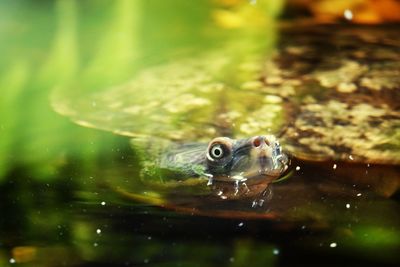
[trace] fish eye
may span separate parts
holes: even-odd
[[[209,161],[216,161],[221,160],[231,155],[233,142],[230,138],[226,137],[217,137],[210,142],[208,147],[206,156]]]
[[[212,159],[220,159],[224,156],[226,148],[221,144],[213,144],[210,149],[209,154]]]

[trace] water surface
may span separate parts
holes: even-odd
[[[320,264],[372,265],[381,264],[396,265],[399,261],[400,236],[398,163],[366,165],[362,160],[356,164],[327,160],[322,163],[297,162],[299,169],[287,180],[273,185],[271,201],[261,208],[252,210],[250,201],[216,202],[210,199],[189,195],[172,194],[160,195],[160,191],[138,181],[140,169],[137,152],[131,147],[129,138],[76,125],[53,111],[51,104],[52,92],[66,89],[77,95],[103,91],[128,81],[141,72],[191,59],[207,66],[198,55],[209,55],[216,79],[239,89],[236,96],[251,95],[255,98],[278,91],[290,98],[291,87],[279,80],[278,71],[305,82],[302,91],[305,95],[316,90],[326,97],[323,86],[352,90],[351,83],[364,83],[364,90],[358,94],[386,101],[394,110],[398,110],[399,34],[396,26],[312,26],[284,29],[274,18],[280,11],[280,5],[260,6],[254,12],[246,6],[229,14],[224,5],[205,3],[194,5],[182,0],[167,4],[154,1],[83,1],[44,1],[39,4],[34,1],[2,1],[0,11],[0,28],[2,59],[0,66],[0,116],[0,265],[45,266],[244,266]],[[237,76],[230,75],[238,70],[238,65],[228,64],[222,69],[217,68],[219,60],[228,58],[232,63],[255,59],[248,55],[257,55],[256,62],[275,62],[264,77],[269,91],[260,90],[257,83],[244,83],[255,78],[251,67]],[[135,200],[114,189],[118,186],[140,195],[154,193],[157,199],[168,200],[168,205],[159,206],[152,202]],[[275,116],[271,131],[278,131],[287,120],[279,115]],[[345,92],[329,91],[329,98],[343,99]],[[354,62],[372,67],[360,74]],[[257,12],[264,14],[261,20],[251,20]],[[397,144],[395,123],[392,146]],[[76,118],[86,119],[83,110]],[[307,81],[309,72],[315,77]],[[382,71],[380,65],[391,71]],[[361,42],[365,50],[358,49]]]

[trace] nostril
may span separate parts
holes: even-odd
[[[270,143],[268,139],[266,138],[264,138],[264,141],[267,146],[270,146]]]
[[[259,137],[256,137],[253,141],[254,148],[255,147],[259,147],[261,145],[261,141]]]

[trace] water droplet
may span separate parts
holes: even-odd
[[[274,249],[273,252],[274,255],[278,255],[279,254],[279,250],[278,249]]]
[[[10,258],[9,263],[14,264],[16,261],[14,258]]]
[[[354,159],[352,155],[349,155],[349,159],[351,160],[355,160]]]
[[[333,248],[337,247],[337,243],[334,242],[330,244],[330,247]]]
[[[99,244],[95,242],[93,245],[95,247],[99,246],[97,245]]]
[[[362,195],[363,194],[359,193],[357,195],[358,197]]]
[[[350,208],[350,204],[348,202],[346,205],[347,210],[348,209]]]
[[[234,262],[236,260],[232,257],[230,257],[229,260],[230,262]]]
[[[296,171],[299,171],[300,170],[300,166],[296,166]]]
[[[96,232],[97,234],[101,234],[101,229],[97,229]]]
[[[106,204],[105,200],[104,202],[103,200],[101,203],[102,206],[105,206]]]
[[[153,238],[150,236],[149,235],[147,239],[150,240]]]
[[[337,168],[337,164],[333,164],[333,169],[336,169]]]
[[[245,224],[242,222],[241,222],[237,225],[240,227],[241,227]]]
[[[347,9],[343,12],[345,13],[343,14],[345,19],[351,21],[353,18],[353,14],[351,10]]]

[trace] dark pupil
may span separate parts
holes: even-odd
[[[220,157],[222,154],[222,148],[218,145],[219,146],[215,146],[213,150],[213,155],[216,157]]]

